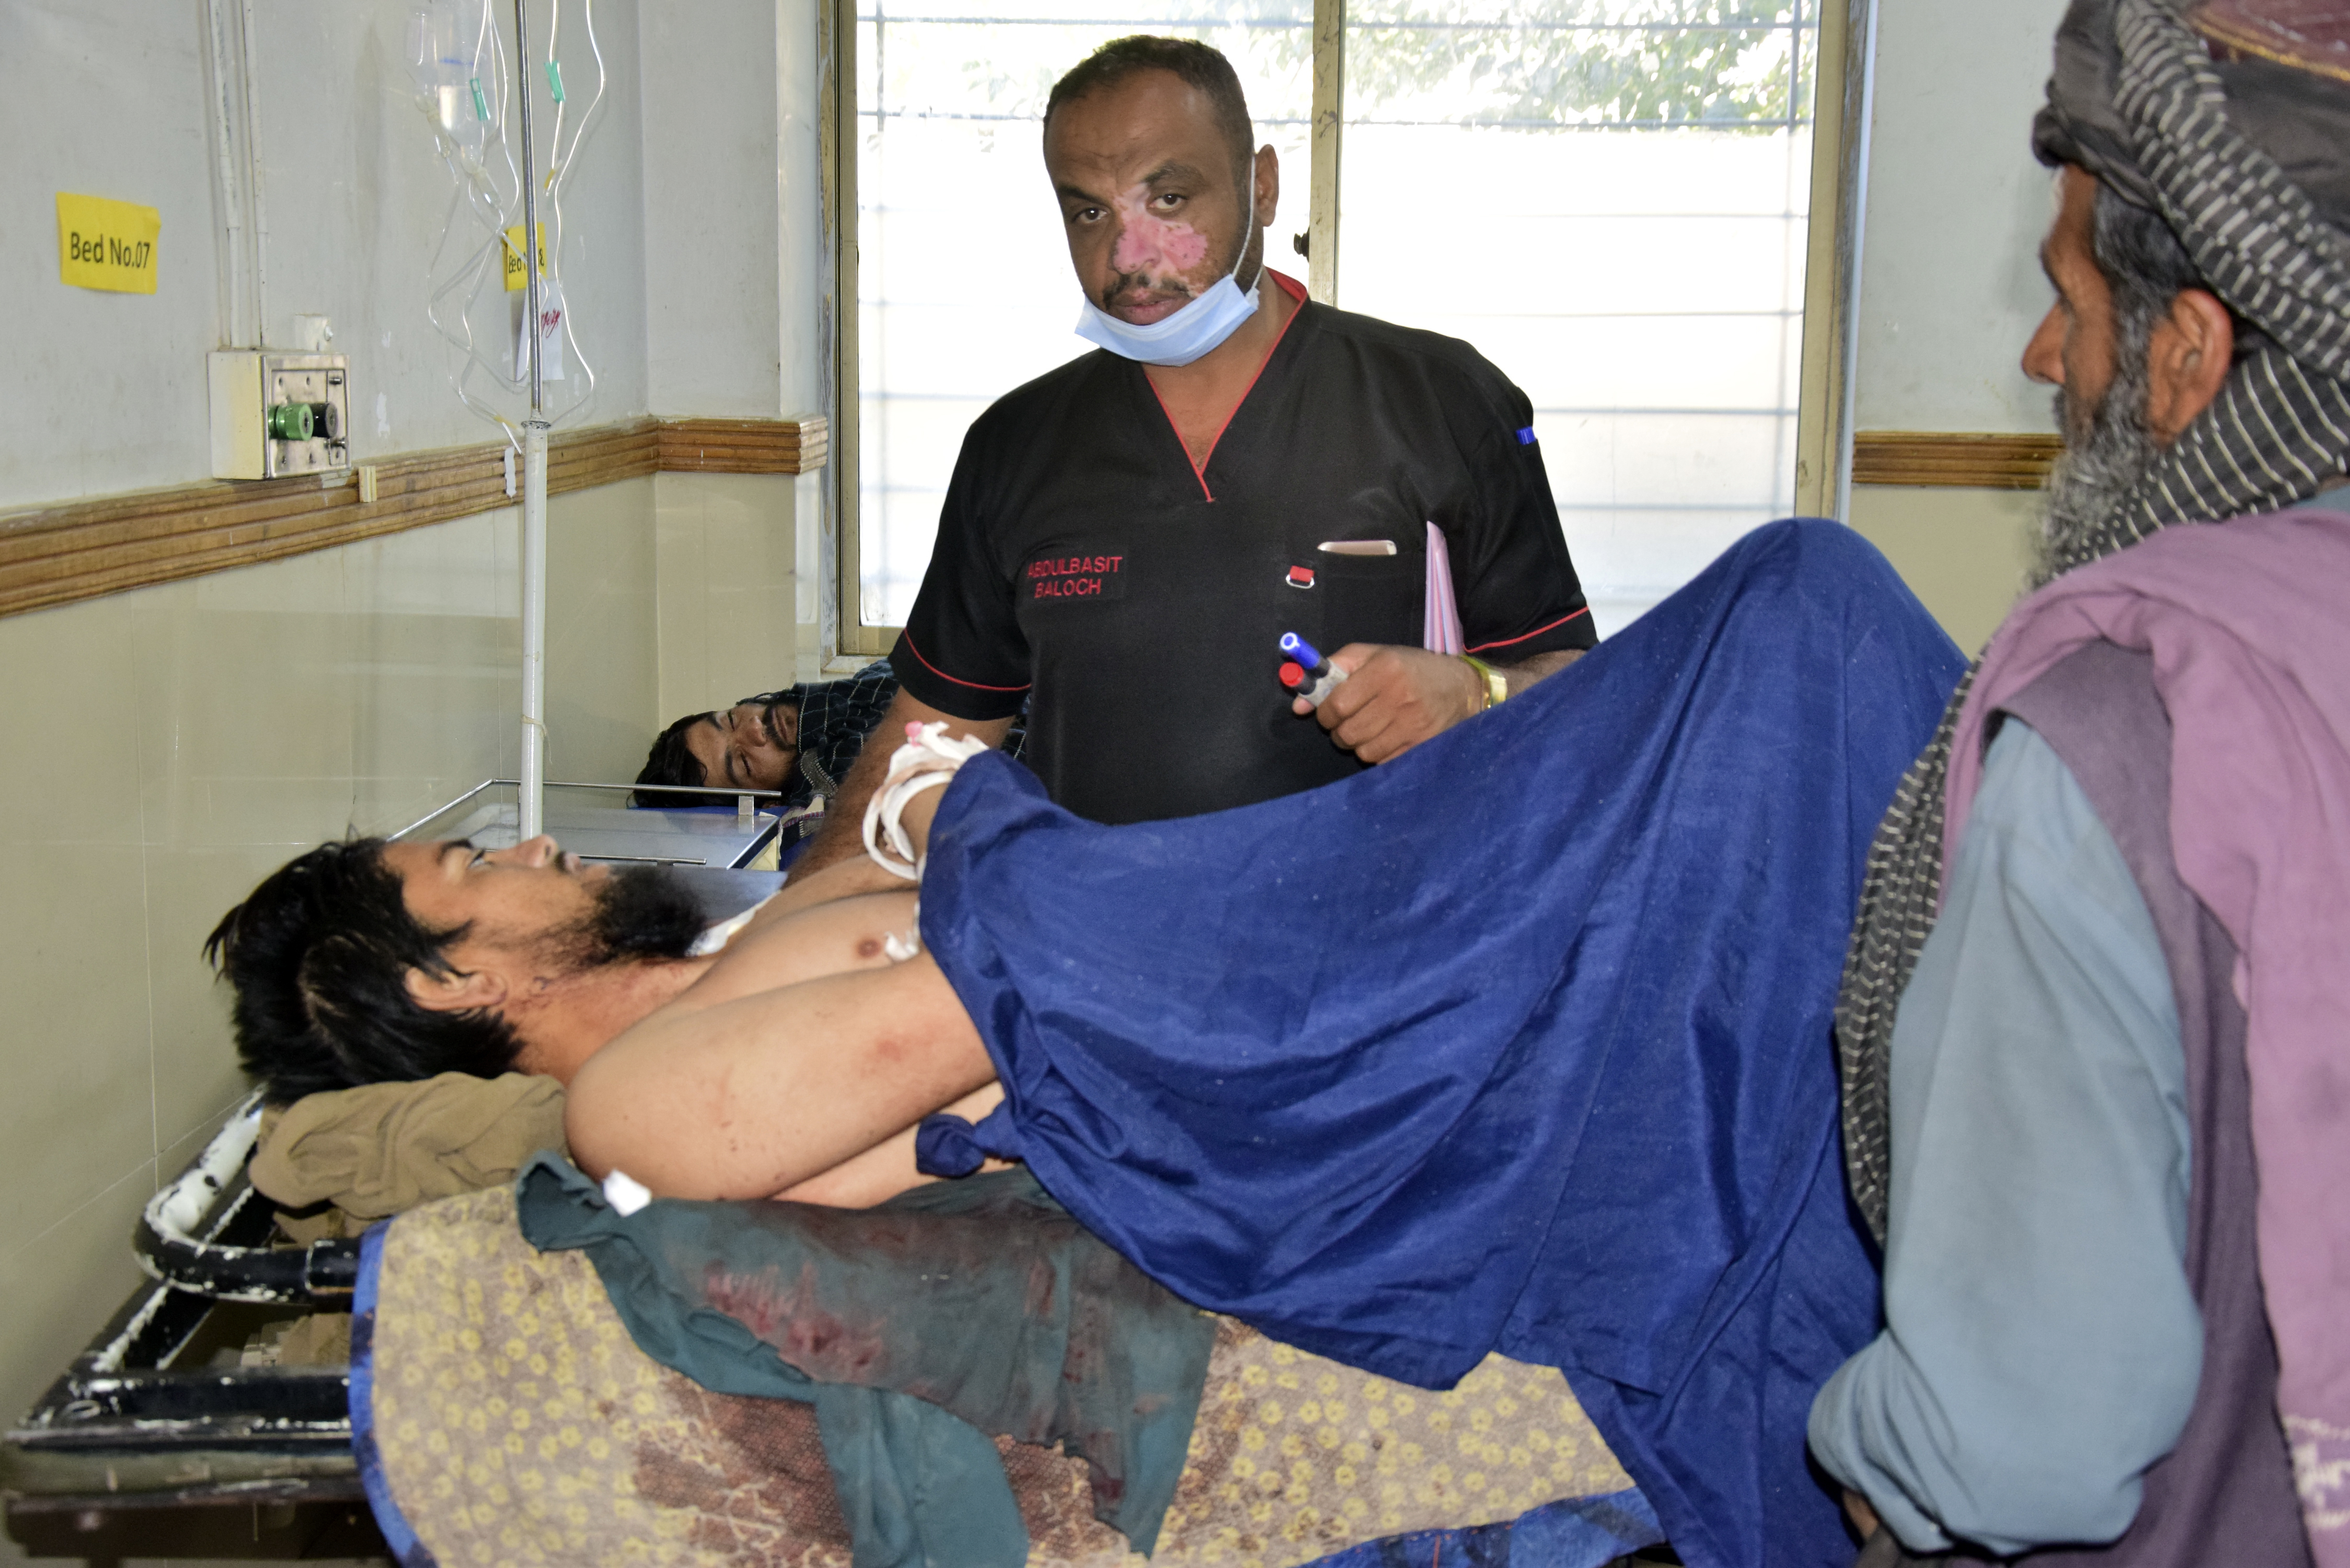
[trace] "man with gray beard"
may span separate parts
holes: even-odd
[[[2303,0],[2075,0],[2062,26],[2034,151],[2059,171],[2060,207],[2041,254],[2058,299],[2024,354],[2026,371],[2054,386],[2065,441],[2027,597],[1993,638],[1878,829],[1836,1015],[1853,1198],[1885,1248],[1885,1330],[1834,1376],[1811,1409],[1812,1450],[1846,1492],[1868,1568],[1918,1560],[2162,1565],[2350,1563],[2350,7]]]
[[[2062,574],[2062,561],[2094,557],[2096,534],[2160,455],[2164,444],[2148,426],[2149,358],[2155,329],[2175,299],[2190,287],[2210,296],[2176,239],[2157,215],[2122,201],[2085,172],[2060,175],[2059,193],[2074,209],[2064,213],[2056,254],[2077,274],[2081,264],[2079,205],[2089,207],[2089,259],[2095,275],[2078,281],[2106,287],[2112,340],[2110,380],[2099,396],[2067,388],[2063,356],[2064,304],[2051,309],[2026,358],[2027,372],[2038,380],[2057,382],[2052,403],[2065,443],[2051,476],[2041,532],[2034,539],[2027,586],[2036,591]],[[2061,297],[2065,291],[2054,276],[2056,261],[2043,249],[2043,263]]]

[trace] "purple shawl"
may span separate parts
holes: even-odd
[[[2247,1012],[2252,1132],[2260,1179],[2257,1225],[2261,1275],[2281,1366],[2278,1397],[2314,1557],[2321,1568],[2350,1568],[2350,514],[2303,509],[2209,526],[2175,527],[2064,576],[2021,604],[1992,638],[1956,732],[1943,846],[1946,872],[1981,778],[1985,717],[2072,651],[2098,639],[2152,655],[2156,684],[2174,726],[2171,835],[2179,876],[2223,926],[2241,954],[2233,986]]]

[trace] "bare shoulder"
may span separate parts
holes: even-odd
[[[728,1002],[829,975],[889,965],[891,940],[910,944],[916,932],[916,894],[910,890],[856,893],[789,911],[774,919],[752,924],[735,938],[703,975],[663,1010],[675,1013],[697,1012]]]
[[[861,845],[852,834],[847,840],[854,857],[816,867],[806,864],[819,846],[811,846],[791,870],[782,888],[755,911],[745,932],[756,932],[810,908],[866,894],[905,890],[907,883],[889,873],[865,855]]]

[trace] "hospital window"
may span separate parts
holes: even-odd
[[[1240,71],[1260,140],[1279,150],[1283,192],[1266,256],[1332,304],[1467,339],[1528,393],[1564,526],[1603,634],[1619,629],[1753,525],[1793,510],[1818,27],[1811,0],[1026,0],[1000,8],[941,0],[839,0],[835,182],[839,277],[854,276],[854,311],[837,317],[843,653],[885,652],[913,603],[963,431],[993,397],[1077,355],[1077,291],[1040,160],[1041,112],[1054,79],[1102,41],[1139,31],[1201,37],[1224,51]]]

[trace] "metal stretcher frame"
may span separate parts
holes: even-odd
[[[245,1177],[264,1108],[258,1092],[244,1100],[197,1158],[146,1204],[133,1238],[134,1257],[152,1282],[135,1290],[0,1446],[0,1477],[8,1534],[35,1555],[106,1559],[124,1556],[285,1559],[380,1555],[386,1549],[366,1505],[352,1446],[348,1366],[212,1366],[219,1352],[242,1347],[255,1328],[312,1313],[348,1310],[358,1276],[359,1242],[347,1239],[274,1246],[275,1208]],[[679,868],[731,912],[757,896],[743,880],[771,888],[775,875],[687,865]],[[756,854],[776,832],[776,819],[735,790],[694,791],[737,802],[736,862]],[[488,780],[390,836],[405,838],[510,781]],[[549,784],[548,788],[625,789],[634,786]]]
[[[640,789],[665,795],[686,794],[709,797],[710,805],[721,805],[731,800],[736,806],[737,819],[747,831],[752,826],[759,802],[775,800],[779,792],[745,790],[723,786],[668,784],[654,786],[570,781],[547,781],[543,787],[548,790],[578,790],[632,793]],[[452,814],[494,788],[520,788],[518,780],[494,778],[485,780],[387,837],[402,840],[437,819]]]
[[[260,1096],[249,1098],[192,1166],[148,1203],[134,1241],[140,1262],[155,1281],[135,1291],[0,1447],[0,1486],[6,1487],[9,1533],[40,1555],[213,1554],[244,1536],[269,1556],[377,1551],[351,1449],[347,1368],[265,1366],[174,1365],[190,1349],[241,1345],[240,1329],[297,1310],[331,1310],[348,1303],[357,1275],[358,1242],[328,1240],[303,1248],[269,1247],[275,1211],[245,1181],[244,1165],[259,1131]]]

